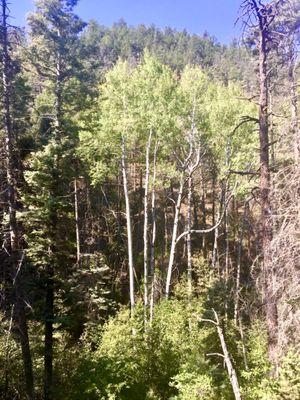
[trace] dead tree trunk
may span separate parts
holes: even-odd
[[[261,210],[260,223],[261,233],[260,231],[263,261],[264,287],[265,285],[264,301],[266,308],[266,313],[268,332],[268,348],[270,360],[276,362],[276,352],[278,323],[277,304],[272,289],[270,275],[271,266],[272,261],[269,254],[269,249],[272,238],[271,207],[270,194],[270,180],[269,157],[269,145],[268,104],[268,78],[267,74],[268,58],[268,39],[270,23],[269,9],[267,5],[259,8],[256,1],[252,0],[259,25],[259,80],[260,86],[259,109],[259,128],[260,150],[260,200]]]
[[[290,95],[291,103],[290,107],[291,111],[291,122],[290,127],[292,135],[292,139],[294,144],[294,159],[296,168],[299,168],[300,162],[300,139],[298,121],[298,105],[297,84],[297,80],[295,71],[296,67],[296,55],[297,55],[294,42],[295,40],[293,37],[289,46],[289,67],[288,74],[290,86]]]
[[[215,320],[205,319],[200,318],[200,321],[204,322],[208,322],[214,324],[216,327],[223,353],[223,354],[216,353],[210,354],[207,355],[218,355],[223,357],[224,359],[228,374],[231,384],[232,388],[235,398],[235,400],[242,400],[241,394],[238,381],[236,372],[233,366],[227,346],[224,335],[222,327],[221,327],[218,315],[214,309],[213,310]]]
[[[278,325],[277,302],[272,287],[272,262],[269,251],[272,238],[271,204],[270,195],[271,180],[270,177],[269,152],[269,124],[268,117],[269,113],[268,100],[269,95],[268,82],[268,57],[270,50],[270,39],[273,33],[273,29],[272,25],[278,13],[278,8],[282,2],[273,2],[265,4],[256,0],[246,0],[243,4],[244,10],[244,14],[256,21],[249,25],[252,30],[256,29],[258,31],[259,75],[259,126],[260,156],[260,206],[261,210],[260,217],[260,227],[259,238],[262,261],[263,292],[268,335],[268,348],[269,358],[272,363],[276,364],[276,352],[278,332]],[[250,27],[244,19],[247,29]]]

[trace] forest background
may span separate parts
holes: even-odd
[[[298,115],[299,37],[300,3],[293,0],[262,1],[244,0],[237,15],[242,32],[241,40],[224,45],[208,34],[198,35],[169,28],[141,25],[131,28],[123,20],[107,28],[92,20],[87,24],[74,13],[77,0],[35,0],[35,11],[28,15],[28,31],[14,25],[7,0],[1,0],[1,74],[0,225],[1,243],[0,318],[0,395],[2,399],[173,400],[219,399],[270,400],[281,399],[298,400],[300,395],[299,322],[299,212],[300,145]]]

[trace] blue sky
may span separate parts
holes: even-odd
[[[80,0],[76,10],[77,14],[86,21],[91,19],[95,19],[100,23],[108,26],[122,18],[124,18],[128,24],[135,25],[142,23],[149,25],[152,23],[160,27],[170,26],[179,30],[186,29],[191,33],[201,34],[206,30],[212,35],[216,36],[219,41],[226,43],[230,42],[233,37],[239,36],[240,31],[238,27],[234,27],[234,23],[237,17],[241,0]],[[34,0],[10,0],[11,15],[15,17],[13,24],[25,26],[26,22],[26,13],[33,9]]]

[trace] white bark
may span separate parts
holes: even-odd
[[[222,213],[218,221],[212,227],[204,229],[192,229],[191,228],[190,233],[204,234],[209,233],[215,230],[221,223],[223,219],[225,213],[226,207],[227,209],[228,204],[232,197],[232,196],[233,195],[229,196],[226,202]],[[188,234],[188,231],[185,231],[179,235],[176,240],[176,244],[184,237]]]
[[[216,327],[223,353],[223,355],[224,359],[228,374],[231,384],[235,398],[235,400],[242,400],[238,381],[236,372],[234,368],[229,354],[224,335],[218,316],[218,315],[214,309],[213,310],[215,320],[205,319],[200,319],[200,321],[204,322],[208,322],[214,324]],[[213,354],[219,355],[221,355],[217,353]]]
[[[198,167],[200,163],[200,147],[197,150],[195,163],[189,167],[188,186],[188,200],[187,223],[187,251],[188,267],[187,271],[188,289],[188,297],[191,298],[192,294],[192,255],[191,232],[192,222],[191,217],[192,198],[193,192],[193,175],[195,171]]]
[[[189,180],[192,179],[192,176],[195,170],[198,166],[200,162],[200,146],[196,152],[196,160],[195,164],[190,164],[192,158],[195,153],[194,150],[195,129],[196,131],[195,122],[195,110],[196,104],[194,99],[192,114],[191,119],[192,119],[191,130],[189,136],[189,152],[184,161],[179,159],[174,151],[174,155],[178,162],[181,168],[180,186],[176,204],[172,236],[170,252],[166,284],[166,298],[168,298],[170,290],[171,278],[175,256],[175,253],[177,241],[177,235],[179,218],[184,186],[185,180],[185,174],[188,169],[188,176]],[[188,233],[190,237],[191,230],[191,202],[192,190],[190,187],[189,194],[189,217],[190,223],[188,229]],[[190,264],[190,269],[188,266],[188,273],[191,272],[191,240],[187,244],[189,247],[188,261]]]
[[[76,239],[76,246],[77,264],[79,264],[80,260],[81,249],[80,248],[80,238],[79,219],[78,199],[78,190],[77,179],[75,179],[74,182],[74,203],[75,219]]]
[[[212,256],[212,268],[215,269],[215,267],[219,265],[218,262],[218,247],[219,229],[219,225],[217,225],[214,231],[214,242]],[[221,202],[219,210],[218,208],[217,216],[217,220],[220,220],[220,215],[222,207],[222,199]]]
[[[238,325],[239,303],[240,286],[241,270],[241,262],[243,247],[244,230],[247,216],[247,213],[249,205],[249,200],[246,200],[244,206],[244,211],[241,224],[239,239],[238,247],[237,260],[236,282],[235,289],[235,293],[234,314],[234,322],[236,326]]]
[[[168,300],[170,289],[171,279],[173,267],[175,256],[176,243],[177,237],[178,225],[182,200],[184,184],[185,179],[184,178],[184,171],[182,171],[180,179],[180,185],[176,204],[175,211],[172,236],[171,243],[169,260],[167,273],[166,286],[166,291],[165,295]]]
[[[192,189],[192,177],[190,173],[188,180],[188,200],[187,221],[187,272],[188,294],[189,299],[191,298],[192,294],[192,258],[191,237],[191,211]]]
[[[242,400],[240,391],[237,377],[236,372],[231,361],[230,357],[225,340],[224,336],[223,331],[219,323],[218,314],[214,311],[215,316],[217,324],[216,326],[218,334],[221,344],[224,356],[224,358],[228,373],[232,387],[235,397],[236,400]]]
[[[133,254],[132,235],[132,231],[131,210],[129,196],[127,175],[126,160],[126,150],[125,139],[122,135],[122,154],[121,158],[123,181],[124,195],[125,199],[126,213],[127,231],[128,253],[129,275],[130,300],[131,310],[131,315],[133,316],[135,304],[134,283],[134,271]]]

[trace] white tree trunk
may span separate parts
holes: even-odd
[[[191,299],[192,295],[192,258],[191,237],[191,213],[192,191],[192,177],[190,172],[188,179],[188,201],[187,208],[188,206],[187,213],[187,265],[187,270],[188,298]]]
[[[218,227],[217,227],[214,232],[214,242],[212,256],[212,269],[215,269],[218,264],[218,243],[219,231]],[[217,221],[219,218],[219,212],[218,210]]]
[[[80,260],[81,249],[80,248],[80,238],[79,219],[78,199],[78,190],[77,179],[75,179],[74,182],[74,203],[75,219],[76,239],[76,246],[77,264],[79,264]]]
[[[168,300],[170,290],[171,280],[172,273],[175,256],[175,252],[177,239],[178,225],[181,205],[183,193],[184,183],[184,172],[181,173],[179,192],[178,191],[178,195],[175,210],[173,229],[171,243],[169,259],[167,274],[165,294],[165,295]]]
[[[234,394],[235,398],[235,400],[242,400],[238,381],[236,372],[234,368],[228,351],[224,335],[218,316],[218,315],[214,309],[213,310],[215,320],[208,319],[204,319],[200,318],[200,321],[204,322],[208,322],[214,324],[216,327],[223,353],[224,354],[215,353],[209,354],[212,355],[218,355],[224,357],[224,359],[228,374]]]
[[[246,221],[249,204],[246,200],[244,206],[244,211],[241,223],[241,224],[238,247],[237,260],[236,282],[235,293],[234,315],[234,322],[236,326],[238,326],[239,308],[239,296],[240,290],[241,268],[241,261],[243,249],[244,228],[245,228]]]
[[[130,205],[128,187],[127,173],[126,164],[126,150],[125,139],[122,135],[122,154],[121,159],[123,180],[123,184],[125,201],[126,210],[127,232],[128,252],[129,274],[130,301],[131,309],[131,315],[133,316],[135,304],[134,283],[134,269],[133,256],[132,233],[131,208]]]
[[[224,336],[223,331],[219,323],[219,320],[216,312],[214,311],[215,316],[217,324],[216,325],[218,334],[221,344],[225,362],[228,373],[232,387],[234,394],[236,400],[242,400],[237,377],[236,372],[231,361],[230,357],[225,340]]]

